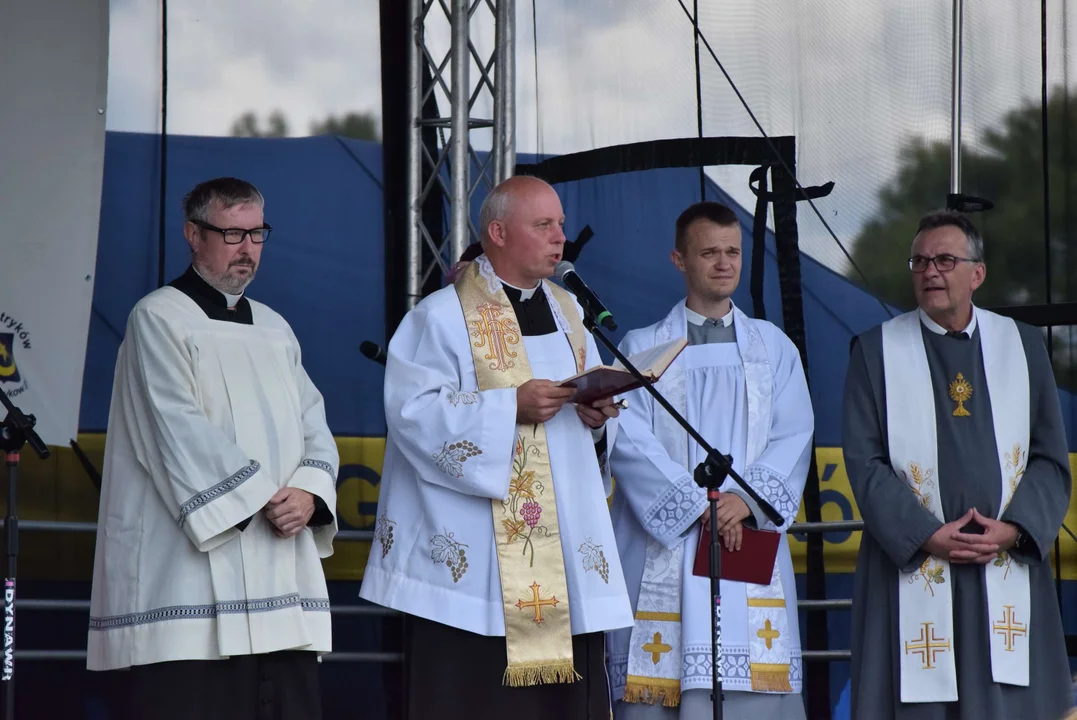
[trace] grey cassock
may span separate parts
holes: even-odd
[[[865,523],[854,582],[852,621],[851,703],[853,720],[1058,720],[1072,704],[1072,688],[1061,620],[1048,554],[1064,518],[1071,492],[1067,441],[1051,365],[1039,330],[1017,323],[1028,362],[1030,389],[1030,447],[1024,476],[1002,519],[1017,524],[1026,534],[1012,555],[1029,565],[1031,602],[1029,687],[995,684],[991,671],[984,571],[980,565],[952,564],[954,643],[959,702],[907,704],[900,702],[897,570],[911,571],[927,557],[921,547],[941,525],[889,466],[881,328],[866,332],[854,343],[846,382],[843,419],[843,449],[851,487]],[[969,339],[938,334],[921,325],[934,390],[941,498],[946,523],[961,517],[972,506],[989,519],[997,517],[1001,496],[1001,477],[978,328]],[[971,417],[954,417],[948,386],[959,371],[972,383],[973,395],[964,405]]]

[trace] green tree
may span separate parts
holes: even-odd
[[[335,116],[331,116],[320,122],[311,123],[311,135],[337,135],[362,140],[380,141],[378,119],[371,114],[351,112],[338,118]]]
[[[281,111],[276,110],[267,116],[265,127],[263,128],[256,114],[250,110],[243,114],[233,122],[230,134],[234,137],[286,137],[290,134],[287,120]]]
[[[992,210],[971,216],[984,237],[988,273],[985,283],[977,293],[977,303],[985,307],[1046,302],[1041,105],[1029,103],[1008,113],[998,127],[985,131],[979,153],[966,148],[962,153],[962,192],[990,199],[996,206]],[[929,143],[915,138],[902,149],[898,174],[879,192],[880,208],[876,217],[866,224],[856,239],[851,255],[867,281],[850,267],[847,277],[901,308],[914,307],[907,261],[918,218],[929,211],[944,206],[949,187],[949,143]],[[1060,89],[1055,91],[1048,105],[1051,206],[1051,248],[1052,298],[1055,302],[1077,300],[1077,250],[1067,241],[1075,229],[1074,204],[1077,200],[1077,113],[1068,112]]]
[[[331,115],[323,120],[312,122],[310,128],[310,135],[336,135],[363,140],[380,141],[378,120],[373,114],[352,112],[339,117]],[[248,137],[271,138],[288,137],[290,133],[289,125],[282,111],[276,110],[268,115],[263,125],[256,113],[248,111],[239,116],[232,124],[230,134],[234,137]]]

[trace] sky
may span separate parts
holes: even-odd
[[[798,146],[797,175],[805,186],[835,181],[834,194],[815,203],[846,248],[878,209],[878,191],[896,173],[905,144],[914,137],[949,142],[951,107],[951,0],[700,0],[700,29],[768,135],[795,134]],[[312,122],[353,111],[381,114],[378,0],[264,0],[255,6],[220,0],[186,0],[168,7],[168,132],[179,134],[227,135],[234,120],[245,112],[284,112],[293,135],[307,134]],[[678,0],[538,0],[533,24],[531,1],[518,0],[516,20],[517,150],[562,153],[648,139],[696,136],[697,130],[693,28]],[[983,132],[1024,101],[1038,101],[1041,81],[1039,3],[980,0],[965,4],[963,110],[963,143],[981,148]],[[111,130],[153,132],[160,130],[160,4],[154,0],[112,0],[107,128]],[[758,137],[760,133],[713,58],[701,47],[701,87],[704,134]],[[835,269],[844,269],[843,253],[804,203],[798,209],[802,249]],[[710,168],[707,173],[748,208],[755,204],[746,182],[751,168]],[[483,59],[493,50],[493,16],[482,3],[472,17],[472,40]],[[436,2],[426,26],[438,61],[448,49],[448,24]],[[1050,48],[1062,48],[1062,0],[1049,2]],[[1048,59],[1052,84],[1062,81],[1064,61],[1057,49]],[[481,95],[473,114],[490,118],[490,97]],[[477,147],[489,146],[489,132],[471,137]],[[1077,18],[1067,17],[1071,41]],[[439,90],[439,102],[447,114],[448,100]]]

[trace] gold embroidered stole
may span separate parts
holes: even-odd
[[[551,467],[544,424],[517,426],[517,439],[507,499],[492,501],[493,521],[504,608],[508,663],[503,682],[511,687],[573,682],[580,677],[574,669],[567,584]],[[518,387],[532,379],[532,372],[512,305],[487,260],[482,258],[470,264],[455,283],[469,332],[479,391]],[[568,340],[579,371],[585,369],[587,336],[571,296],[559,287],[544,283],[561,309],[560,315],[568,322]]]

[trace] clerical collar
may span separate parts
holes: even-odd
[[[686,313],[688,322],[697,326],[702,326],[706,324],[716,327],[729,327],[733,322],[733,305],[730,301],[730,309],[723,317],[716,319],[712,319],[702,315],[686,307]]]
[[[924,326],[933,333],[941,335],[948,335],[954,337],[960,337],[971,338],[976,328],[977,322],[976,317],[975,306],[973,306],[970,323],[961,332],[952,332],[943,327],[930,318],[923,308],[919,309],[919,317]]]
[[[253,315],[249,301],[243,296],[227,296],[209,284],[195,269],[192,264],[181,276],[170,282],[169,286],[181,291],[195,302],[210,319],[245,324],[253,324]],[[235,297],[235,306],[229,306]]]
[[[510,295],[515,294],[519,300],[526,301],[531,299],[541,286],[541,282],[531,289],[523,289],[512,285],[502,280],[501,282],[508,292],[509,289],[516,291],[515,293],[510,293]]]
[[[212,289],[215,290],[223,296],[226,302],[226,307],[231,308],[235,307],[239,300],[243,297],[242,293],[237,295],[225,293],[212,286],[201,273],[196,266],[192,264],[191,267],[201,280]]]
[[[536,288],[525,290],[503,283],[503,288],[513,308],[522,336],[544,335],[555,332],[558,328],[545,293]]]

